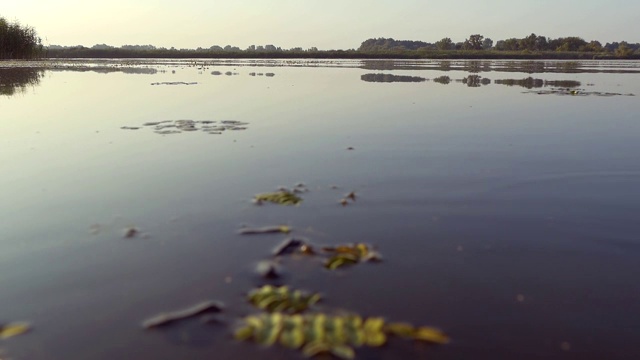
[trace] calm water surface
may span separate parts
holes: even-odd
[[[363,242],[375,245],[385,258],[381,264],[364,264],[336,272],[325,271],[316,259],[285,258],[285,277],[279,282],[324,293],[324,306],[442,328],[454,339],[449,346],[429,346],[395,340],[382,349],[357,349],[359,359],[640,359],[640,190],[640,100],[640,62],[317,61],[163,61],[132,60],[55,63],[0,63],[0,305],[0,322],[27,320],[35,326],[31,333],[0,342],[0,348],[13,359],[298,359],[298,352],[234,342],[226,325],[201,325],[197,319],[156,331],[142,331],[140,321],[160,312],[182,308],[208,298],[225,301],[227,322],[252,312],[243,297],[248,290],[265,282],[253,273],[254,263],[267,257],[284,235],[240,236],[235,232],[244,224],[252,226],[287,224],[317,245]],[[219,134],[193,131],[162,135],[142,123],[179,119],[245,122],[246,130],[226,130]],[[299,207],[259,206],[251,204],[252,195],[303,181],[310,190]],[[338,201],[351,190],[359,196],[355,202],[343,208]],[[143,233],[132,239],[123,239],[123,229],[133,225]]]

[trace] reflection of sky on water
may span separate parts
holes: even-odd
[[[374,243],[385,257],[384,263],[355,267],[339,277],[297,260],[285,263],[291,275],[286,282],[326,294],[332,304],[371,315],[441,327],[450,332],[456,343],[442,349],[384,348],[380,357],[481,358],[562,359],[558,344],[568,340],[575,349],[614,358],[634,350],[638,317],[637,305],[638,221],[637,162],[640,106],[634,97],[566,97],[522,95],[519,81],[530,82],[528,72],[471,73],[452,62],[450,69],[384,70],[384,74],[432,79],[417,83],[374,84],[360,79],[373,71],[349,61],[343,66],[294,66],[265,62],[256,67],[231,61],[223,65],[178,63],[156,67],[157,73],[50,71],[33,88],[19,96],[0,96],[2,186],[0,253],[0,302],[7,319],[30,319],[39,330],[4,346],[14,357],[81,359],[185,357],[185,351],[194,357],[253,358],[277,359],[288,354],[230,343],[222,330],[204,334],[211,345],[194,348],[176,345],[181,327],[153,334],[138,330],[138,322],[151,315],[211,298],[223,300],[237,312],[242,293],[256,284],[250,265],[266,256],[282,238],[247,239],[235,235],[242,223],[258,226],[286,223],[321,245],[361,241]],[[550,73],[532,77],[534,83],[572,80],[596,91],[640,94],[640,84],[632,73]],[[120,127],[180,119],[250,122],[250,129],[217,136],[200,131],[160,136],[150,129],[124,130]],[[300,207],[254,206],[249,201],[254,194],[303,181],[310,189]],[[122,240],[121,228],[134,224],[151,237]],[[346,207],[339,206],[338,199],[355,189],[359,200]],[[194,85],[150,86],[154,83],[198,82]],[[500,79],[514,79],[515,86],[495,86]],[[103,232],[93,236],[88,230],[99,223]],[[239,73],[233,76],[213,76],[212,71]]]

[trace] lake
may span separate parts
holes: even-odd
[[[0,322],[29,321],[33,327],[29,333],[0,341],[0,358],[23,359],[300,359],[299,351],[235,341],[230,330],[238,319],[255,312],[245,298],[248,291],[263,284],[283,284],[323,294],[319,310],[339,309],[442,329],[453,339],[449,345],[433,345],[392,338],[384,348],[356,348],[357,359],[640,359],[640,160],[640,61],[611,61],[167,60],[128,60],[72,60],[44,62],[0,62],[0,195]],[[323,267],[323,256],[282,256],[283,275],[277,280],[264,279],[253,270],[257,262],[271,258],[272,249],[286,238],[285,234],[238,235],[240,228],[285,225],[317,247],[360,242],[374,246],[384,259],[329,271]],[[141,322],[159,313],[181,309],[208,299],[225,302],[221,323],[203,324],[197,317],[157,329],[143,330]],[[298,207],[252,203],[254,195],[298,185],[306,190]]]

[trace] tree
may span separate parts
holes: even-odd
[[[493,46],[493,40],[489,38],[485,38],[482,44],[482,47],[484,50],[488,50],[492,48]]]
[[[466,40],[463,45],[463,49],[468,50],[482,50],[483,48],[483,36],[478,34],[473,34],[475,35],[470,35],[469,39]]]
[[[592,41],[585,45],[583,50],[586,51],[595,52],[599,52],[603,51],[603,49],[602,44],[598,41]]]
[[[518,46],[520,50],[527,50],[532,51],[536,50],[536,42],[537,38],[536,34],[533,33],[528,36],[518,41]]]
[[[435,45],[438,50],[450,50],[455,47],[451,39],[447,37],[446,37],[436,42]]]
[[[550,45],[554,50],[559,51],[579,51],[579,49],[588,44],[584,39],[577,37],[567,37],[565,38],[560,38],[549,41]]]
[[[535,50],[541,51],[548,50],[548,45],[547,38],[544,36],[537,36],[535,42]]]
[[[615,51],[615,55],[619,57],[627,57],[633,53],[633,49],[629,48],[627,41],[622,41],[616,49]]]

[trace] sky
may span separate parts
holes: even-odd
[[[90,46],[105,43],[112,46],[149,44],[161,47],[191,48],[232,45],[243,49],[251,45],[263,45],[272,44],[286,49],[294,47],[316,47],[322,50],[357,48],[367,38],[389,37],[399,40],[416,40],[434,42],[448,36],[455,42],[464,41],[470,34],[480,34],[495,41],[513,37],[522,38],[532,33],[549,37],[579,36],[588,41],[597,40],[603,43],[623,40],[633,43],[640,42],[640,1],[634,0],[525,0],[259,0],[120,0],[98,1],[76,0],[4,0],[0,11],[0,16],[35,28],[45,45],[79,45]]]

